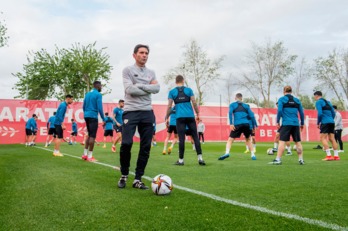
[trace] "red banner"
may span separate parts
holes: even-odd
[[[37,123],[38,125],[38,130],[36,142],[45,142],[47,134],[47,129],[46,125],[49,118],[61,103],[57,101],[40,101],[18,100],[0,100],[0,144],[21,143],[25,142],[25,122],[35,113],[38,117]],[[228,117],[228,106],[200,106],[200,115],[206,127],[205,134],[205,141],[223,141],[227,140],[229,134]],[[258,125],[256,133],[256,138],[257,142],[269,141],[273,141],[276,130],[276,109],[253,108]],[[77,141],[82,142],[86,129],[83,117],[82,102],[75,102],[68,107],[65,120],[66,129],[64,133],[65,138],[69,136],[71,132],[71,119],[74,118],[78,125],[78,132]],[[319,141],[319,130],[316,125],[317,114],[315,110],[305,110],[305,127],[302,132],[302,141]],[[153,105],[154,110],[156,117],[156,137],[157,141],[164,141],[166,134],[166,128],[164,122],[167,105]],[[348,112],[341,112],[343,120],[344,128],[342,135],[343,141],[348,141]],[[112,111],[118,105],[111,103],[103,103],[104,111],[112,115]],[[103,140],[103,134],[102,121],[100,121],[100,125],[98,131],[97,138],[98,142]],[[135,141],[139,140],[136,133]]]

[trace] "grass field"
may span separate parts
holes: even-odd
[[[266,154],[266,149],[273,145],[269,143],[259,143],[257,149],[257,161],[252,161],[249,154],[242,154],[245,148],[243,144],[237,142],[232,148],[231,157],[219,162],[217,158],[224,153],[225,143],[207,143],[202,146],[207,166],[199,166],[190,144],[186,145],[185,166],[172,165],[178,158],[176,145],[172,155],[161,155],[162,143],[153,148],[143,181],[150,187],[149,179],[160,173],[169,175],[175,184],[173,192],[167,196],[156,196],[149,190],[138,190],[131,187],[134,176],[130,176],[127,187],[119,190],[116,185],[121,173],[111,166],[119,166],[119,153],[110,153],[110,143],[107,149],[96,146],[94,154],[100,164],[84,162],[80,159],[83,149],[81,145],[68,146],[65,142],[60,150],[67,155],[61,158],[52,156],[52,152],[39,144],[35,147],[25,147],[21,145],[0,145],[0,230],[178,230],[326,230],[335,229],[348,231],[348,154],[342,153],[340,161],[325,162],[321,160],[325,155],[323,151],[312,149],[319,143],[304,143],[305,166],[298,165],[297,155],[283,156],[283,165],[279,166],[267,165],[274,157]],[[134,171],[136,158],[139,146],[134,143],[131,170]]]

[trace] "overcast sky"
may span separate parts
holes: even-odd
[[[17,79],[10,74],[22,71],[22,66],[26,61],[27,51],[36,51],[43,48],[53,53],[55,45],[61,48],[69,48],[72,44],[79,42],[86,45],[97,41],[97,47],[107,47],[106,51],[110,56],[110,62],[113,67],[110,86],[112,93],[104,96],[104,102],[115,102],[124,96],[121,75],[123,67],[133,64],[132,51],[135,45],[139,43],[148,44],[151,50],[147,66],[155,71],[158,79],[163,83],[162,78],[167,71],[179,63],[183,49],[183,45],[187,44],[191,39],[195,39],[208,54],[213,59],[222,55],[226,57],[221,70],[222,76],[226,76],[229,72],[237,70],[250,47],[251,41],[261,44],[269,38],[273,41],[283,41],[290,54],[295,54],[310,60],[319,56],[326,56],[333,48],[348,48],[348,13],[347,0],[269,0],[265,1],[249,0],[185,0],[160,0],[156,1],[124,0],[61,0],[57,1],[49,0],[1,0],[0,11],[0,20],[4,20],[10,37],[8,47],[0,48],[0,98],[7,99],[12,98],[19,93],[12,89]],[[161,93],[153,97],[154,101],[166,101],[168,87],[162,84]],[[217,93],[206,98],[210,102],[218,102]],[[223,86],[216,84],[219,94],[224,91]]]

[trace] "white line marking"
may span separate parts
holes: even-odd
[[[211,194],[184,187],[174,184],[174,188],[189,192],[194,194],[202,196],[218,201],[249,209],[250,209],[264,213],[295,220],[297,220],[305,223],[335,230],[348,231],[348,227],[339,226],[339,225],[318,220],[304,217],[298,215],[271,210],[263,207],[251,205],[249,204],[236,201],[224,198]],[[96,161],[98,162],[90,162],[96,164],[97,164],[119,170],[121,169],[119,167]],[[81,157],[64,153],[62,153],[63,155],[79,159],[81,159]],[[34,147],[36,148],[48,151],[53,151],[46,148],[38,147]],[[142,177],[152,182],[152,178],[147,176]],[[129,173],[132,175],[135,175],[134,171]]]

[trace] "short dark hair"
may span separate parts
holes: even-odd
[[[74,120],[72,117],[71,121],[73,122]]]
[[[94,87],[96,85],[102,84],[101,83],[101,82],[97,80],[93,82]]]
[[[184,81],[184,77],[181,75],[177,75],[176,78],[176,83],[182,83]]]
[[[134,51],[133,51],[135,55],[138,51],[139,49],[140,48],[146,48],[148,50],[148,54],[150,52],[149,47],[150,46],[142,44],[138,44],[134,47]]]
[[[333,108],[337,110],[337,106],[335,105],[333,105]]]
[[[237,93],[236,96],[238,98],[242,98],[243,97],[241,93]]]
[[[32,114],[32,117],[37,117],[37,115],[36,114]]]
[[[314,97],[315,95],[319,96],[322,96],[322,92],[320,91],[315,91],[314,93]]]
[[[110,114],[107,112],[105,112],[105,116],[108,116]]]
[[[124,103],[124,101],[125,100],[121,99],[120,98],[119,103]]]
[[[53,115],[56,115],[56,112],[54,112]]]
[[[69,94],[67,94],[65,98],[73,98],[73,96]]]

